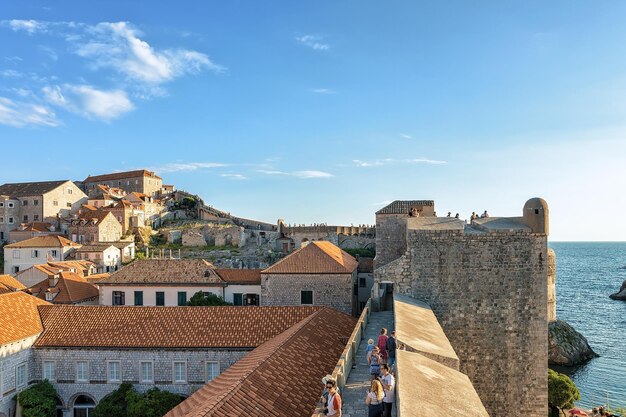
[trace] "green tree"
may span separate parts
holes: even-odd
[[[580,393],[576,386],[568,376],[549,369],[548,372],[548,406],[558,408],[565,416],[564,408],[571,408],[574,406],[574,402],[580,400]]]
[[[161,417],[173,408],[179,404],[182,400],[180,396],[167,391],[162,391],[155,387],[151,389],[144,394],[140,394],[136,392],[131,392],[127,397],[128,404],[127,415],[129,417]]]
[[[136,393],[131,383],[122,383],[119,388],[106,396],[100,401],[90,415],[94,417],[127,417],[127,408],[128,402],[127,397]]]
[[[57,393],[54,387],[46,380],[44,380],[19,393],[18,397],[18,401],[22,408],[22,417],[56,417],[56,401]]]
[[[206,296],[202,291],[198,291],[193,295],[187,303],[188,306],[229,306],[233,303],[226,302],[222,297],[210,293]]]

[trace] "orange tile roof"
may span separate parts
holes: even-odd
[[[145,170],[134,170],[136,171],[118,172],[120,173],[107,174],[95,176],[89,176],[82,182],[87,183],[102,181],[114,180],[130,178],[143,177],[148,177],[152,178],[161,179],[159,176],[152,172]]]
[[[22,290],[27,288],[20,282],[13,277],[9,275],[0,275],[0,284],[12,290]]]
[[[50,232],[50,227],[54,226],[48,222],[32,222],[30,223],[23,223],[16,229],[13,231],[23,232],[21,231],[34,232]]]
[[[358,266],[356,259],[330,242],[324,241],[313,241],[284,258],[261,272],[264,274],[318,274],[322,273],[331,274],[337,274],[352,273]]]
[[[5,246],[5,248],[30,248],[53,247],[57,248],[70,246],[73,247],[81,247],[78,243],[73,242],[64,237],[57,235],[44,235],[35,237],[22,241],[10,244]]]
[[[224,282],[220,276],[216,274],[214,267],[210,262],[200,259],[140,259],[134,261],[113,274],[107,279],[100,282],[100,284],[188,284],[212,284],[223,285]]]
[[[281,334],[268,341],[254,350],[197,391],[189,398],[167,413],[165,417],[212,417],[245,416],[310,417],[313,413],[323,387],[321,380],[323,376],[332,372],[345,347],[342,341],[348,339],[356,323],[355,319],[347,315],[328,308],[323,308]]]
[[[53,305],[40,307],[40,313],[45,330],[36,343],[37,347],[87,347],[110,348],[227,348],[249,349],[256,347],[282,332],[317,311],[321,307],[255,307],[251,306],[197,307],[75,306],[69,305]]]
[[[225,282],[230,283],[234,283],[249,284],[253,285],[255,284],[260,285],[261,281],[261,269],[225,269],[221,268],[219,269],[215,269],[215,271]]]
[[[115,220],[115,216],[109,211],[102,210],[96,209],[94,210],[88,209],[88,211],[83,211],[79,214],[77,219],[73,219],[71,222],[72,225],[78,225],[82,221],[89,222],[93,222],[93,224],[97,224],[101,223],[108,216],[112,216]],[[83,207],[88,208],[84,204]]]
[[[1,283],[0,284],[0,294],[11,293],[9,292],[14,292],[14,290],[8,287]]]
[[[50,304],[44,301],[23,292],[19,291],[4,294],[0,294],[0,345],[2,345],[24,339],[39,334],[43,329],[37,309],[37,306]]]
[[[99,292],[98,288],[82,277],[74,272],[64,271],[59,274],[59,276],[55,286],[50,286],[50,279],[46,279],[29,288],[29,292],[33,295],[41,299],[46,300],[46,291],[56,294],[51,302],[55,304],[73,304],[87,301],[95,299],[99,296]]]
[[[105,279],[109,277],[111,275],[108,273],[102,273],[98,274],[92,274],[84,277],[84,279],[93,284],[98,284],[99,282],[100,281]]]

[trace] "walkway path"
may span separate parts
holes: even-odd
[[[364,340],[362,340],[358,350],[356,362],[356,368],[352,369],[348,378],[346,385],[342,394],[343,405],[342,412],[342,417],[367,417],[368,413],[365,403],[365,398],[366,392],[369,388],[371,380],[366,358],[366,353],[367,340],[371,338],[376,341],[382,327],[388,328],[389,334],[393,328],[393,311],[372,312],[370,318],[365,330]],[[391,415],[396,416],[395,404]]]

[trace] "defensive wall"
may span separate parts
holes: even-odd
[[[372,226],[344,226],[314,225],[292,226],[286,225],[279,220],[279,230],[282,236],[293,240],[293,244],[296,249],[301,247],[303,242],[319,240],[328,241],[343,249],[349,248],[352,249],[360,248],[367,249],[375,247],[376,228]]]
[[[542,199],[532,199],[525,204],[522,217],[475,219],[471,224],[452,218],[396,216],[377,216],[377,255],[375,261],[373,299],[377,300],[378,290],[383,283],[392,284],[394,293],[408,295],[430,305],[459,358],[459,370],[470,378],[491,417],[518,415],[522,409],[525,415],[541,417],[547,415],[547,370],[548,268],[549,262],[547,246],[548,224],[548,206]],[[401,256],[396,257],[403,247],[407,248]],[[390,244],[393,250],[380,250]]]

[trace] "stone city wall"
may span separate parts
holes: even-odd
[[[548,258],[547,266],[548,286],[547,290],[548,310],[548,321],[551,322],[556,320],[556,255],[553,249],[549,248],[547,251],[547,260]]]

